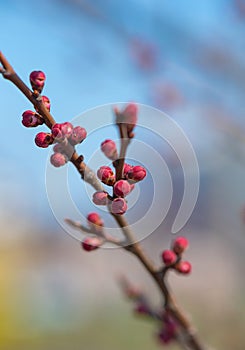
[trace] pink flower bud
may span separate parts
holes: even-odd
[[[126,178],[134,182],[137,182],[143,180],[146,175],[146,169],[144,167],[140,166],[133,166],[127,173]]]
[[[64,154],[56,152],[57,153],[52,154],[50,158],[50,160],[51,164],[55,167],[60,167],[66,164],[68,160],[68,159]]]
[[[131,192],[131,185],[127,182],[129,181],[123,180],[119,180],[114,184],[114,188],[113,186],[115,196],[122,197],[126,196],[127,195]]]
[[[69,142],[73,145],[75,145],[81,143],[86,138],[87,134],[86,130],[83,128],[79,126],[78,126],[74,128],[73,127],[73,131],[69,139]]]
[[[181,261],[176,267],[176,271],[182,274],[187,274],[191,273],[192,268],[192,264],[191,266],[190,262],[186,261]]]
[[[101,150],[105,155],[107,157],[112,160],[116,160],[118,157],[118,155],[116,145],[114,141],[109,139],[106,139],[105,141],[101,143]]]
[[[127,210],[127,205],[126,201],[122,198],[117,198],[113,200],[111,206],[111,212],[116,215],[123,215]]]
[[[97,175],[100,180],[107,185],[112,186],[114,185],[115,181],[115,176],[111,168],[107,166],[103,166],[99,168],[97,172]]]
[[[178,255],[182,253],[187,249],[189,244],[188,240],[184,237],[180,237],[182,236],[178,237],[174,240],[173,245],[173,251]]]
[[[126,107],[122,113],[124,116],[126,123],[130,124],[134,126],[136,125],[137,121],[137,116],[138,108],[136,104],[134,103],[129,103]]]
[[[175,339],[175,330],[173,331],[169,329],[166,327],[165,327],[159,332],[158,337],[159,341],[163,344],[168,344],[173,340]]]
[[[48,111],[50,111],[51,106],[50,99],[46,96],[42,96],[42,100],[44,104]]]
[[[86,237],[81,244],[83,249],[86,251],[92,251],[97,249],[101,246],[102,242],[102,240],[100,238],[96,237]]]
[[[97,205],[107,205],[108,199],[108,193],[104,191],[98,191],[93,194],[93,202]]]
[[[44,122],[41,116],[40,116],[34,112],[30,110],[26,110],[22,115],[22,124],[26,127],[35,127],[40,125]]]
[[[65,153],[65,147],[62,143],[58,143],[53,146],[53,151],[56,153]]]
[[[134,310],[135,313],[141,315],[149,315],[149,310],[148,306],[142,303],[141,303],[137,305],[136,306]]]
[[[95,224],[97,226],[103,227],[104,224],[103,221],[100,216],[95,212],[91,212],[93,213],[88,214],[87,219],[89,224],[93,226],[92,227],[93,229]]]
[[[52,135],[48,133],[42,132],[41,132],[37,134],[35,138],[35,142],[37,146],[42,148],[46,148],[53,143],[54,140]]]
[[[128,172],[132,169],[132,166],[126,163],[124,164],[123,173],[124,177],[126,177]]]
[[[177,258],[176,254],[171,250],[164,250],[162,254],[162,259],[166,266],[168,266],[174,264],[176,262]]]
[[[65,139],[70,137],[73,131],[73,127],[71,123],[67,122],[59,124],[58,123],[53,126],[52,129],[52,134],[53,136],[57,141]]]
[[[30,75],[30,82],[33,90],[37,90],[40,94],[41,93],[44,86],[46,77],[44,73],[41,71],[33,71]]]

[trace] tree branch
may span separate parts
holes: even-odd
[[[167,272],[156,268],[153,263],[144,252],[141,246],[137,241],[127,221],[124,216],[115,215],[111,213],[122,230],[127,240],[128,245],[123,248],[133,253],[141,262],[157,284],[163,295],[165,302],[165,308],[170,311],[173,317],[181,327],[186,343],[190,349],[197,350],[204,350],[205,348],[199,340],[192,326],[187,318],[177,304],[172,293],[169,289],[166,282]],[[43,118],[47,126],[51,129],[56,122],[52,115],[46,108],[42,101],[41,96],[34,94],[15,72],[13,68],[1,52],[0,53],[0,64],[1,62],[0,72],[4,78],[10,81],[22,92],[38,111]],[[88,183],[97,191],[102,191],[103,187],[92,170],[83,162],[83,157],[78,155],[75,150],[74,151],[70,159],[71,163],[74,165],[84,181]],[[122,178],[124,164],[127,148],[130,142],[127,133],[126,125],[120,123],[119,125],[121,140],[121,148],[118,162],[116,170],[116,179],[118,180]]]

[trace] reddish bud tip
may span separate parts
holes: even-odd
[[[140,166],[134,166],[127,172],[126,177],[131,181],[136,182],[140,181],[144,179],[146,175],[146,169],[144,167]]]
[[[56,152],[57,153],[52,154],[50,158],[50,160],[51,164],[55,167],[60,167],[66,164],[68,160],[68,159],[64,154]]]
[[[81,143],[86,138],[87,134],[86,129],[79,126],[78,126],[74,128],[73,127],[73,131],[69,139],[69,142],[73,145],[75,145]]]
[[[100,216],[95,212],[91,212],[93,213],[88,214],[87,218],[88,222],[91,226],[91,223],[93,228],[94,226],[92,225],[100,226],[101,228],[104,224],[103,221]]]
[[[114,185],[115,181],[115,176],[111,168],[107,166],[103,166],[99,168],[97,172],[97,175],[100,180],[107,185],[112,186]]]
[[[126,196],[127,195],[131,192],[131,185],[127,182],[129,181],[123,180],[119,180],[114,184],[114,188],[113,186],[115,196],[122,197]]]
[[[191,273],[192,267],[191,263],[187,261],[181,261],[176,267],[176,271],[177,271],[182,274],[186,274],[186,275]]]
[[[93,194],[93,202],[97,205],[107,205],[108,199],[108,193],[104,191],[98,191]]]
[[[162,259],[166,266],[171,265],[175,263],[177,259],[177,257],[175,253],[171,250],[164,250],[162,254]]]
[[[51,106],[50,99],[46,96],[42,96],[42,100],[44,104],[48,111],[50,111]]]
[[[178,237],[174,240],[173,245],[173,249],[174,251],[177,255],[182,253],[187,249],[189,244],[188,240],[184,237],[180,236],[181,237]]]
[[[137,122],[137,116],[138,108],[136,104],[135,103],[131,103],[126,106],[126,107],[121,113],[122,122],[127,124],[128,135],[129,134],[131,134]]]
[[[86,237],[81,244],[83,249],[86,251],[92,251],[97,249],[101,246],[102,242],[98,237]]]
[[[122,198],[117,198],[113,200],[111,206],[111,212],[116,215],[123,215],[127,210],[127,205],[126,201]]]
[[[30,75],[30,82],[33,90],[37,90],[40,94],[44,86],[46,78],[45,74],[41,71],[33,71]]]
[[[40,116],[34,112],[30,110],[26,110],[22,115],[22,124],[26,127],[36,127],[42,124],[43,124],[43,120],[41,116]]]
[[[101,150],[105,155],[107,157],[112,160],[116,160],[118,157],[118,155],[116,145],[114,141],[109,139],[108,139],[101,143]]]
[[[139,315],[149,315],[149,310],[148,306],[142,303],[141,303],[137,305],[136,306],[134,310],[135,313]]]
[[[58,123],[53,126],[52,129],[52,134],[55,140],[60,141],[71,136],[73,131],[73,127],[71,123],[67,122],[59,124]]]
[[[41,132],[37,134],[35,138],[35,142],[37,146],[42,148],[46,148],[53,143],[54,140],[51,134],[43,132]]]
[[[137,118],[138,108],[136,104],[134,103],[129,103],[126,107],[122,113],[124,114],[124,116],[128,118],[127,121],[128,123],[132,124],[136,124]]]

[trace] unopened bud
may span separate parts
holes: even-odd
[[[35,142],[37,146],[42,148],[46,148],[53,143],[54,140],[51,134],[43,132],[41,132],[37,134],[35,138]]]
[[[116,160],[118,157],[118,155],[116,145],[114,141],[109,139],[106,139],[105,141],[101,143],[101,149],[103,153],[104,153],[106,157],[112,160]]]
[[[111,206],[111,212],[116,215],[123,215],[127,210],[127,204],[125,200],[126,199],[121,198],[117,198],[113,200]]]
[[[100,180],[107,185],[112,186],[114,185],[115,181],[115,176],[111,168],[107,166],[103,166],[99,168],[97,172],[97,175]]]
[[[33,90],[37,90],[40,94],[41,93],[45,83],[46,77],[44,73],[45,72],[39,71],[32,71],[30,75],[30,82]]]
[[[108,193],[104,191],[98,191],[93,194],[93,202],[97,205],[107,205],[108,199]]]

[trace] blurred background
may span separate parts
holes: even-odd
[[[47,81],[44,93],[51,98],[51,111],[58,121],[67,121],[96,106],[119,101],[133,101],[153,106],[169,114],[182,128],[190,140],[196,152],[200,169],[200,193],[194,213],[181,233],[190,239],[191,247],[187,255],[193,266],[193,274],[187,278],[172,275],[171,282],[179,301],[191,316],[203,339],[212,349],[243,350],[245,345],[244,325],[245,321],[244,283],[245,243],[244,143],[245,33],[245,0],[170,0],[126,0],[122,2],[110,0],[21,0],[0,1],[0,48],[26,83],[31,70],[39,69],[46,73]],[[1,120],[0,157],[1,162],[0,183],[0,349],[102,349],[155,349],[159,347],[153,336],[157,329],[150,322],[132,317],[131,306],[124,298],[116,281],[119,273],[126,273],[130,279],[146,290],[155,305],[160,302],[158,292],[142,267],[127,252],[116,250],[101,250],[89,255],[81,251],[79,244],[65,233],[55,219],[48,202],[45,185],[46,151],[32,147],[36,131],[24,129],[21,123],[21,112],[32,107],[10,82],[0,79]],[[173,178],[174,195],[170,211],[161,226],[142,243],[152,258],[159,262],[159,247],[168,248],[172,238],[170,228],[179,206],[183,192],[183,176],[178,158],[167,147],[161,151]],[[82,201],[81,192],[73,190],[74,200],[80,203],[85,216],[92,203]],[[74,171],[74,183],[78,186],[79,180]],[[173,350],[178,348],[174,344],[168,347]],[[82,150],[86,158],[86,143]]]

